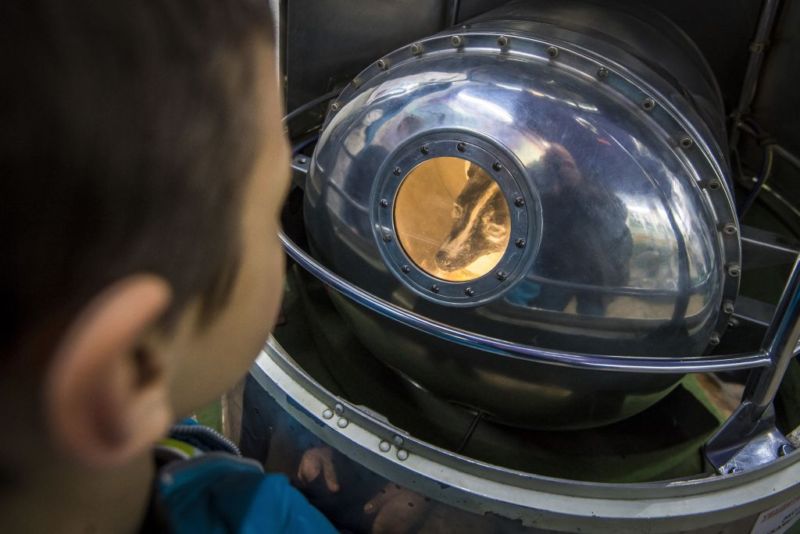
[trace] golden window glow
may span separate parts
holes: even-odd
[[[401,184],[395,201],[394,218],[397,235],[402,248],[418,267],[432,276],[446,281],[461,282],[476,279],[490,272],[500,261],[509,243],[511,226],[509,207],[497,183],[483,168],[469,161],[455,157],[440,157],[426,160],[410,171]]]

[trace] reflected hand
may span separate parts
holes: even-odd
[[[420,495],[412,491],[403,488],[395,484],[387,484],[378,494],[365,504],[364,509],[365,514],[376,514],[372,526],[372,532],[376,534],[403,533],[415,530],[429,505],[427,501]]]
[[[308,484],[314,481],[322,474],[327,489],[331,492],[338,492],[340,488],[332,459],[333,451],[330,447],[316,447],[306,451],[303,455],[299,464],[297,473],[297,477],[302,484]]]

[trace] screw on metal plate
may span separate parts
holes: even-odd
[[[397,458],[401,461],[405,461],[408,457],[409,455],[408,451],[407,451],[403,449],[399,449],[396,454]]]
[[[404,440],[401,436],[397,435],[393,436],[393,441],[395,445],[399,448],[403,446],[404,442]]]
[[[719,345],[720,341],[721,341],[720,337],[718,333],[714,332],[709,338],[709,345],[714,346]]]
[[[341,415],[343,414],[345,410],[344,406],[340,403],[338,403],[334,406],[334,410],[337,415]]]
[[[379,59],[376,63],[377,67],[381,70],[387,70],[389,67],[389,61],[386,59]]]
[[[323,418],[327,420],[331,419],[334,415],[334,412],[330,409],[325,409],[322,414]]]
[[[464,293],[467,297],[471,297],[474,296],[474,291],[471,287],[467,287],[466,289],[465,287]]]
[[[520,207],[520,208],[525,206],[525,200],[522,196],[518,196],[514,199],[514,203],[516,207]]]
[[[502,271],[497,271],[496,276],[497,279],[501,281],[503,281],[507,279],[508,275],[506,272],[501,270]]]
[[[559,49],[554,46],[549,46],[546,51],[548,55],[551,59],[555,59],[559,54]]]
[[[382,440],[379,444],[379,449],[380,451],[385,453],[390,451],[391,449],[391,445],[388,441],[384,440]]]
[[[451,45],[454,47],[459,47],[463,45],[463,39],[461,36],[457,35],[453,35],[450,39]]]
[[[425,155],[429,154],[430,153],[430,149],[428,145],[422,145],[424,146],[420,147],[420,152]]]
[[[735,307],[734,302],[730,300],[727,300],[723,302],[723,312],[726,314],[732,314],[734,311]]]
[[[308,160],[306,156],[298,156],[296,159],[297,162],[302,165],[307,163]]]
[[[495,171],[499,171],[503,170],[503,165],[499,162],[494,162],[492,166],[492,167]]]
[[[526,244],[526,240],[523,238],[518,238],[515,242],[516,247],[519,248],[524,248]]]
[[[692,147],[694,143],[694,142],[691,137],[687,136],[683,136],[679,141],[679,145],[684,149],[688,149]]]
[[[423,52],[423,45],[420,43],[413,43],[410,48],[411,53],[416,56],[422,54]]]
[[[497,44],[502,48],[508,47],[509,41],[508,37],[504,36],[500,36],[497,40]]]
[[[727,235],[735,235],[737,232],[737,228],[735,224],[733,223],[728,223],[723,226],[723,232]]]
[[[384,198],[385,199],[381,199],[379,203],[381,207],[385,208],[389,206],[389,202],[388,200]]]
[[[384,242],[388,242],[387,243],[392,241],[392,234],[388,231],[383,233],[382,238]]]
[[[406,274],[408,274],[410,271],[411,270],[409,265],[406,264],[401,267],[401,271]]]
[[[434,293],[438,293],[440,292],[440,288],[437,284],[433,284],[430,288],[430,290]]]
[[[597,71],[597,77],[600,79],[604,79],[608,77],[609,73],[608,69],[605,67],[600,67]]]
[[[335,112],[339,110],[340,108],[340,104],[337,102],[333,102],[330,106],[330,111]]]
[[[643,100],[641,105],[644,110],[649,111],[655,108],[655,102],[652,98],[648,97]]]
[[[461,142],[457,144],[457,150],[460,152],[465,152],[466,150],[466,144],[462,142]]]
[[[393,171],[393,173],[395,176],[399,176],[400,175],[402,171],[400,167],[395,167]]]
[[[727,265],[727,272],[729,276],[733,277],[737,277],[741,274],[741,270],[739,265],[734,263]]]
[[[337,420],[337,426],[340,428],[346,428],[349,424],[349,420],[343,417],[342,417]]]
[[[740,324],[739,320],[737,318],[733,317],[729,319],[728,323],[728,327],[731,328],[735,328],[739,326]]]

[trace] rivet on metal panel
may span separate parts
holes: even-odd
[[[732,314],[734,311],[735,307],[734,302],[730,300],[727,300],[723,302],[723,312],[726,314]]]
[[[346,428],[349,424],[349,423],[348,419],[342,417],[337,420],[337,426],[340,428]]]
[[[385,208],[389,206],[389,202],[388,200],[384,198],[385,199],[381,199],[379,203],[382,208]]]
[[[709,344],[713,346],[719,345],[720,341],[721,341],[720,337],[718,333],[714,332],[709,338]]]
[[[466,150],[466,144],[462,142],[457,144],[457,150],[460,152],[465,152]]]
[[[508,275],[505,271],[498,271],[496,274],[496,278],[501,281],[503,281],[507,279]]]
[[[548,56],[552,59],[555,59],[559,54],[559,49],[554,46],[551,46],[547,48],[547,52]]]
[[[692,147],[694,143],[691,137],[685,136],[679,140],[679,142],[680,146],[685,149],[688,149]]]
[[[408,451],[407,451],[403,449],[399,449],[396,454],[397,458],[401,461],[405,461],[408,457],[409,455]]]
[[[337,403],[334,407],[334,410],[337,415],[341,415],[343,414],[345,410],[344,407],[341,403]]]
[[[386,59],[379,59],[376,63],[377,67],[381,70],[387,70],[389,66],[389,61]]]
[[[323,418],[327,420],[331,419],[333,417],[334,413],[331,409],[325,409],[322,414]]]
[[[393,171],[393,173],[395,176],[399,176],[400,175],[402,171],[400,167],[395,167]]]
[[[735,224],[733,223],[728,223],[723,226],[723,232],[727,235],[733,235],[737,233],[737,228]]]
[[[450,39],[451,45],[454,47],[461,47],[463,44],[463,39],[461,36],[457,35],[453,35]]]
[[[393,238],[391,233],[387,231],[388,232],[384,232],[382,236],[383,241],[387,243],[391,242]]]
[[[642,108],[647,111],[649,111],[655,108],[655,102],[652,98],[648,97],[646,97],[642,102]]]
[[[526,240],[523,238],[518,238],[515,242],[516,247],[519,248],[524,248],[526,244]]]
[[[391,445],[388,441],[384,440],[382,440],[379,444],[379,449],[380,451],[385,453],[390,451],[391,449]]]
[[[408,274],[410,271],[411,270],[409,265],[406,264],[401,267],[401,271],[406,274]]]
[[[608,69],[605,67],[600,67],[597,71],[597,77],[600,79],[604,79],[608,77],[609,73]]]
[[[520,208],[525,206],[525,199],[521,196],[517,196],[514,200],[514,202],[515,206]]]
[[[509,41],[508,37],[504,36],[500,36],[497,40],[497,44],[502,48],[508,47]]]
[[[434,293],[438,293],[440,292],[440,288],[437,284],[433,284],[430,288],[430,290]]]
[[[727,266],[727,272],[729,276],[734,277],[734,278],[739,276],[741,271],[739,266],[738,264],[732,263]]]
[[[393,441],[394,443],[398,448],[403,446],[404,442],[404,440],[401,436],[397,435],[396,434],[393,438]]]
[[[410,50],[413,55],[417,56],[422,54],[424,49],[421,43],[413,43],[410,48]]]
[[[333,102],[330,106],[330,111],[335,112],[337,112],[340,108],[340,104],[337,102]]]
[[[715,180],[710,180],[705,183],[706,187],[712,190],[718,190],[720,187],[720,183],[719,181],[714,179]]]
[[[503,165],[499,162],[494,162],[493,166],[492,167],[495,171],[499,171],[503,170]]]
[[[425,155],[429,154],[430,152],[430,147],[429,149],[428,145],[422,145],[424,146],[420,147],[420,152]]]
[[[466,287],[468,288],[465,288],[464,292],[466,296],[470,297],[474,296],[474,290],[470,287]]]

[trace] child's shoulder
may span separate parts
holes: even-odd
[[[292,487],[285,476],[277,474],[265,474],[259,462],[242,457],[234,444],[211,429],[192,423],[184,423],[174,427],[168,438],[159,443],[156,449],[156,457],[161,466],[158,471],[155,490],[156,507],[174,532],[304,532],[323,533],[336,531],[318,510],[312,507],[298,490]]]

